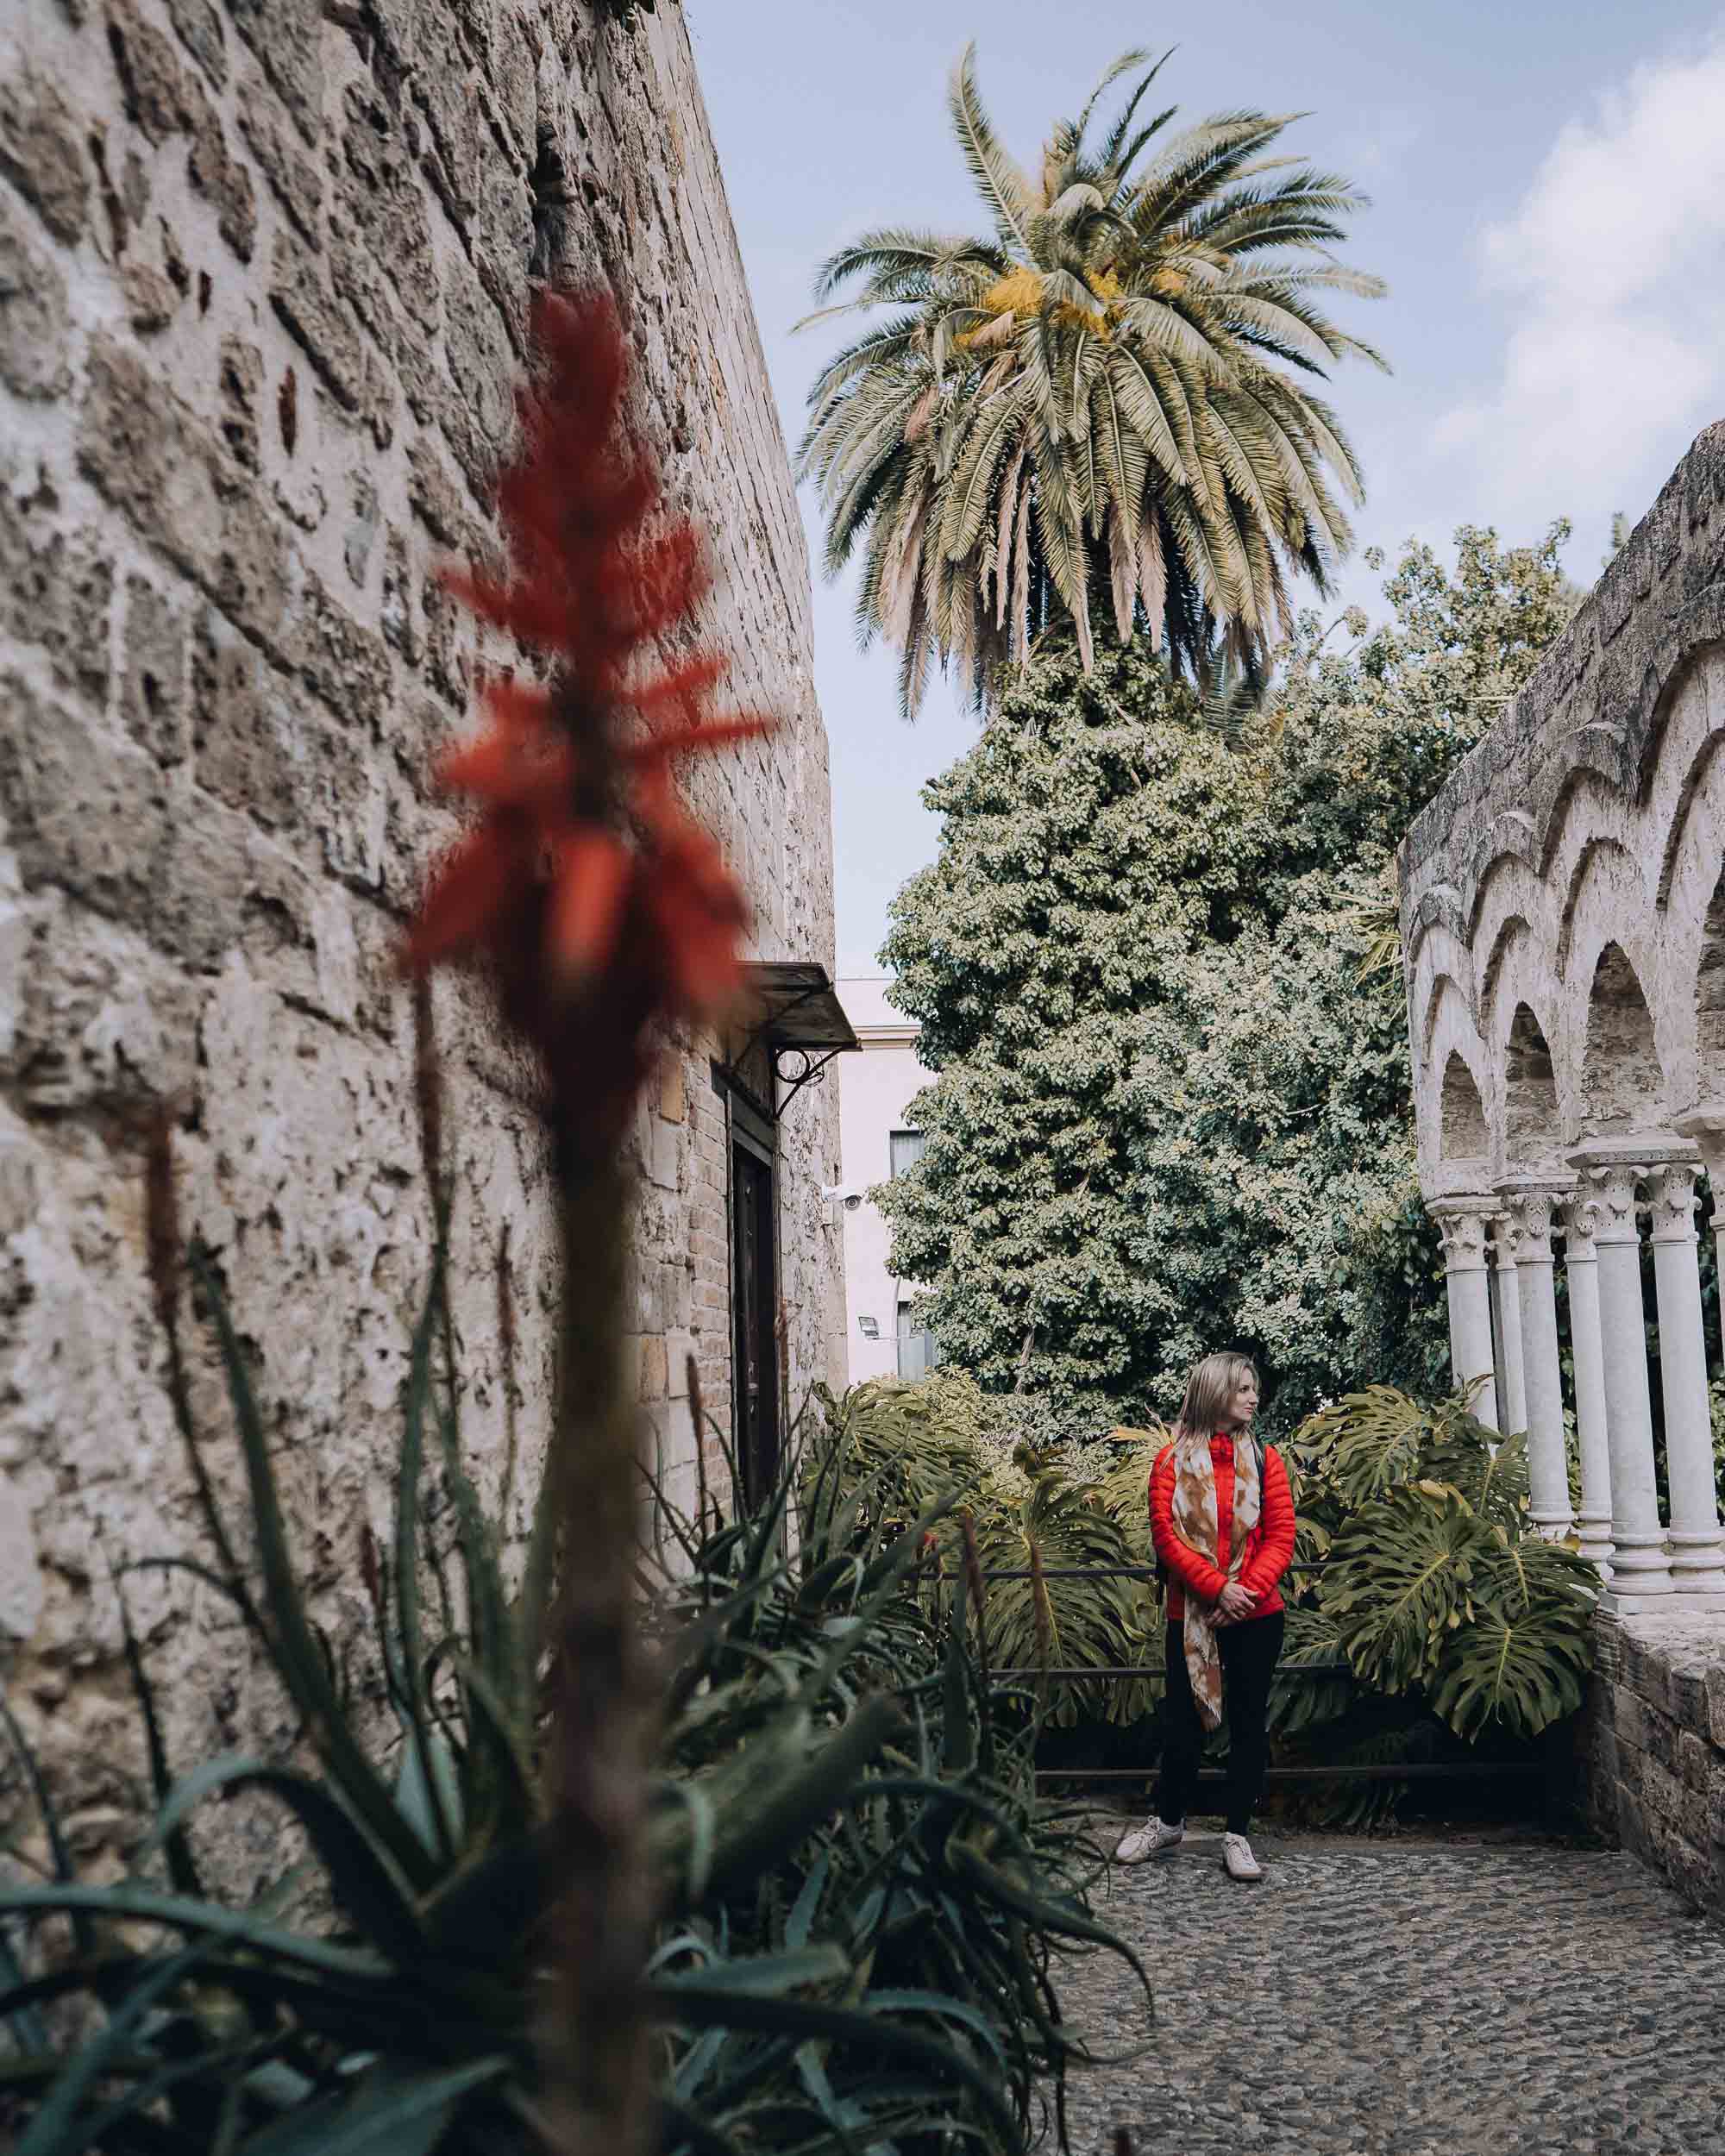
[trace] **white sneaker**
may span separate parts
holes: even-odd
[[[1138,1863],[1170,1852],[1181,1843],[1184,1835],[1184,1824],[1169,1825],[1152,1813],[1145,1821],[1127,1833],[1119,1844],[1115,1852],[1116,1860],[1126,1864]]]
[[[1264,1877],[1262,1868],[1255,1858],[1247,1838],[1242,1834],[1229,1833],[1225,1834],[1223,1843],[1223,1865],[1231,1877],[1238,1882],[1259,1882]]]

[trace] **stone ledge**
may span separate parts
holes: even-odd
[[[1600,1656],[1584,1727],[1584,1795],[1588,1816],[1701,1909],[1725,1916],[1725,1614],[1675,1611],[1600,1618]]]

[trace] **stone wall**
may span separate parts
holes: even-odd
[[[1696,1906],[1725,1917],[1725,1634],[1716,1620],[1702,1615],[1640,1615],[1601,1623],[1598,1662],[1584,1728],[1584,1787],[1591,1823],[1660,1872]]]
[[[55,1780],[78,1792],[90,1835],[138,1795],[111,1568],[197,1546],[198,1532],[144,1285],[135,1112],[165,1096],[179,1104],[186,1216],[215,1249],[269,1404],[271,1435],[322,1618],[337,1639],[360,1624],[359,1523],[382,1520],[407,1334],[428,1258],[401,997],[387,960],[428,859],[455,827],[424,783],[435,750],[463,724],[477,637],[433,580],[438,561],[492,544],[486,488],[509,429],[531,276],[608,279],[624,306],[640,385],[633,419],[660,454],[669,498],[712,532],[718,580],[702,634],[735,655],[734,699],[785,715],[781,731],[687,774],[690,805],[722,839],[756,901],[758,956],[832,961],[827,751],[812,689],[806,545],[682,18],[673,0],[627,31],[563,0],[25,0],[0,18],[0,1675]],[[684,1365],[693,1353],[718,1416],[729,1406],[726,1116],[702,1039],[673,1056],[632,1136],[643,1184],[632,1294],[639,1388],[661,1462],[686,1495],[695,1474]],[[456,1301],[470,1449],[494,1471],[504,1427],[492,1261],[506,1227],[524,1312],[518,1389],[525,1432],[546,1402],[549,1241],[538,1146],[517,1071],[467,996],[439,983],[457,1127]],[[147,1573],[129,1592],[172,1707],[180,1757],[285,1733],[223,1611],[186,1579]],[[782,1234],[793,1395],[839,1353],[843,1288],[818,1188],[837,1173],[834,1089],[808,1087],[785,1118]],[[195,1387],[219,1486],[236,1496],[238,1465],[212,1369]]]

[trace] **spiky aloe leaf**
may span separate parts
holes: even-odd
[[[435,1867],[396,1806],[387,1786],[357,1741],[343,1712],[306,1614],[288,1549],[285,1526],[260,1413],[246,1361],[208,1250],[195,1242],[190,1254],[194,1275],[211,1313],[240,1437],[248,1483],[275,1669],[312,1727],[321,1755],[353,1809],[417,1888],[430,1884]]]

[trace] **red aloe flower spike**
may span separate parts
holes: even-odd
[[[561,844],[547,930],[547,959],[559,986],[568,991],[580,987],[602,972],[616,949],[634,868],[633,856],[617,837],[598,826],[586,824],[572,832]]]
[[[743,718],[679,728],[633,744],[623,752],[625,761],[643,774],[650,766],[662,767],[686,753],[716,749],[772,731],[778,722],[768,717]]]
[[[624,344],[609,303],[546,298],[535,308],[534,335],[540,373],[518,401],[521,445],[499,486],[498,505],[510,552],[506,572],[449,572],[445,584],[481,615],[558,661],[549,689],[502,680],[485,686],[486,726],[441,760],[441,782],[480,804],[480,826],[435,874],[405,956],[414,966],[474,955],[489,960],[504,1019],[536,1048],[550,1076],[561,1133],[584,1152],[613,1144],[663,1023],[716,1014],[737,984],[749,908],[718,849],[680,806],[668,774],[675,759],[757,736],[771,723],[750,713],[708,713],[723,663],[701,651],[651,672],[643,645],[680,632],[710,580],[696,533],[682,520],[648,525],[660,498],[655,472],[624,435]]]
[[[409,970],[423,970],[485,942],[492,923],[519,878],[520,854],[489,821],[451,849],[440,862],[422,899],[418,917],[403,956]]]
[[[707,693],[728,671],[725,662],[716,655],[704,654],[671,670],[632,693],[632,700],[645,718],[669,706],[676,708],[689,723],[695,723]]]
[[[531,730],[505,724],[457,745],[441,758],[436,767],[437,781],[446,789],[472,794],[500,809],[531,809],[537,805],[550,821],[566,810],[575,769],[574,753],[566,740],[559,740],[545,729]]]

